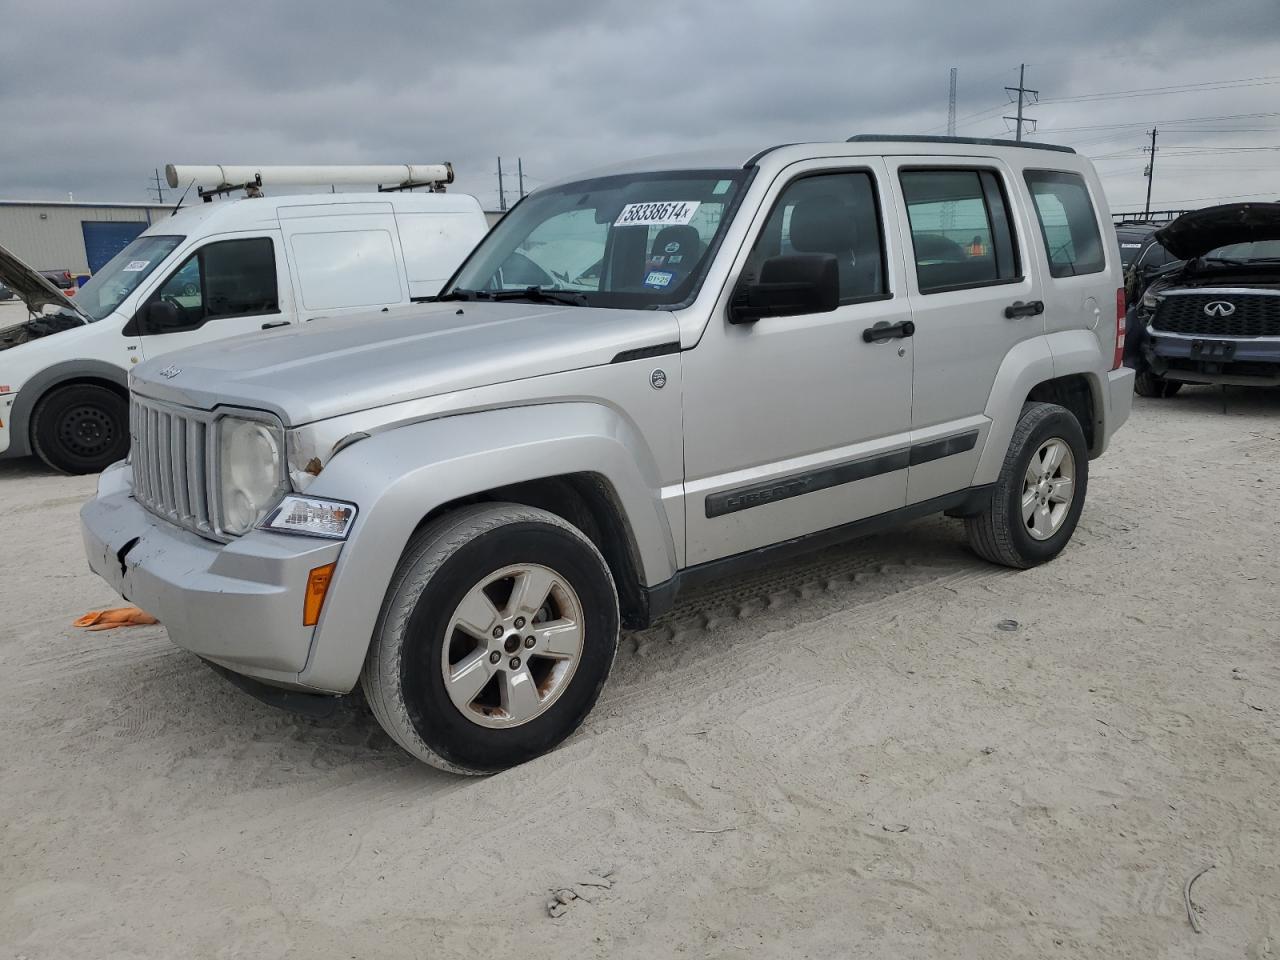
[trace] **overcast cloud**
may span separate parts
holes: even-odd
[[[1280,186],[1280,12],[1276,0],[1076,0],[1072,2],[949,0],[631,3],[620,0],[395,4],[386,0],[182,4],[149,0],[110,3],[0,2],[0,198],[142,200],[154,167],[174,162],[218,163],[455,162],[459,189],[496,206],[496,156],[511,164],[522,156],[529,185],[627,157],[740,143],[754,149],[777,142],[841,138],[855,132],[945,132],[948,68],[958,66],[960,134],[1005,136],[1004,84],[1016,84],[1019,62],[1045,102],[1026,111],[1040,122],[1037,138],[1070,144],[1097,159],[1114,209],[1142,206],[1144,146],[1152,122],[1161,126],[1153,206],[1198,205],[1220,197],[1275,198]],[[1085,101],[1060,98],[1248,78],[1251,84]]]

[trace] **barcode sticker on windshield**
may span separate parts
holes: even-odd
[[[122,272],[139,272],[143,270],[149,265],[150,261],[146,260],[133,260],[124,267],[122,268]]]
[[[673,201],[668,202],[633,203],[624,206],[614,223],[615,226],[665,226],[688,225],[701,203],[694,201]]]

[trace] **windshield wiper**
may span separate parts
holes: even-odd
[[[552,303],[574,306],[587,306],[588,302],[585,296],[579,293],[551,289],[538,286],[531,286],[521,289],[507,289],[494,291],[457,288],[435,298],[436,301],[497,301],[529,300],[533,302]]]

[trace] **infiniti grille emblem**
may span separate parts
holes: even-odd
[[[1224,318],[1233,315],[1236,310],[1235,304],[1227,301],[1211,301],[1204,306],[1204,313],[1209,316],[1213,317]]]

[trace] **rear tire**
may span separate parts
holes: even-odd
[[[579,530],[548,511],[501,502],[464,507],[434,521],[412,536],[389,586],[360,680],[373,714],[389,735],[410,753],[429,764],[454,773],[485,774],[515,766],[551,750],[578,728],[594,705],[610,671],[617,648],[619,621],[617,592],[608,567],[595,545]]]
[[[1181,389],[1182,383],[1161,377],[1147,370],[1139,370],[1135,376],[1135,392],[1140,396],[1150,398],[1169,398],[1173,396]]]
[[[80,383],[54,389],[40,400],[34,411],[32,421],[32,447],[37,456],[50,467],[68,474],[98,473],[127,455],[130,443],[127,401],[114,391],[98,384]]]
[[[1027,403],[1023,411],[1010,442],[989,506],[980,514],[966,519],[966,531],[972,549],[987,561],[1023,570],[1055,558],[1067,544],[1076,526],[1084,504],[1088,480],[1088,452],[1081,426],[1075,416],[1062,406],[1048,403]]]

